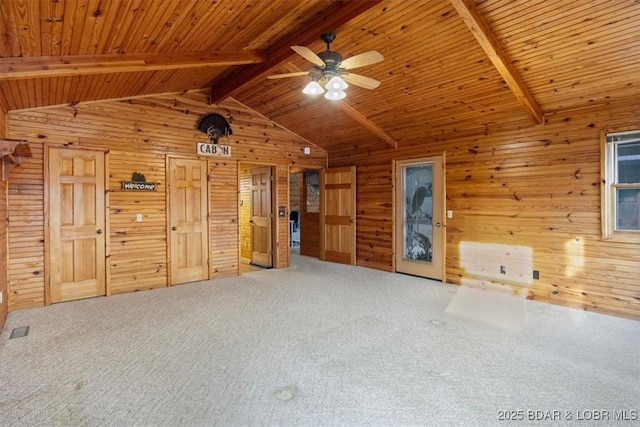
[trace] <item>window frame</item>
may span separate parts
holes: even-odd
[[[617,215],[616,202],[616,190],[622,188],[640,189],[640,183],[624,184],[617,183],[617,169],[618,165],[616,148],[620,145],[640,141],[640,129],[624,131],[602,131],[601,136],[601,177],[602,181],[601,190],[601,227],[602,239],[611,241],[627,243],[640,243],[640,230],[616,230]],[[627,141],[613,142],[608,141],[609,137],[616,136],[630,135],[633,134],[638,134],[638,138]]]

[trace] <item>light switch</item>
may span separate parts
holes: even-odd
[[[137,213],[136,216],[136,222],[142,222],[143,216],[141,213]]]
[[[447,218],[449,219],[453,218],[453,211],[451,210],[447,210]]]

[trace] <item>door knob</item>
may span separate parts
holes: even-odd
[[[439,222],[438,222],[434,225],[439,228],[440,226],[441,228],[441,223]]]
[[[97,232],[97,234],[102,234],[102,230],[100,229],[98,229]]]
[[[172,228],[172,231],[176,231],[177,229],[176,225],[175,227],[174,225]]]

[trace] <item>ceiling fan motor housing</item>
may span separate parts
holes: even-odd
[[[337,52],[326,50],[328,51],[321,52],[317,55],[325,62],[327,68],[337,71],[339,65],[342,61],[342,56]]]

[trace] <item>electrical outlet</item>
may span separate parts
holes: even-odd
[[[500,274],[506,274],[506,267],[501,265],[500,268]]]

